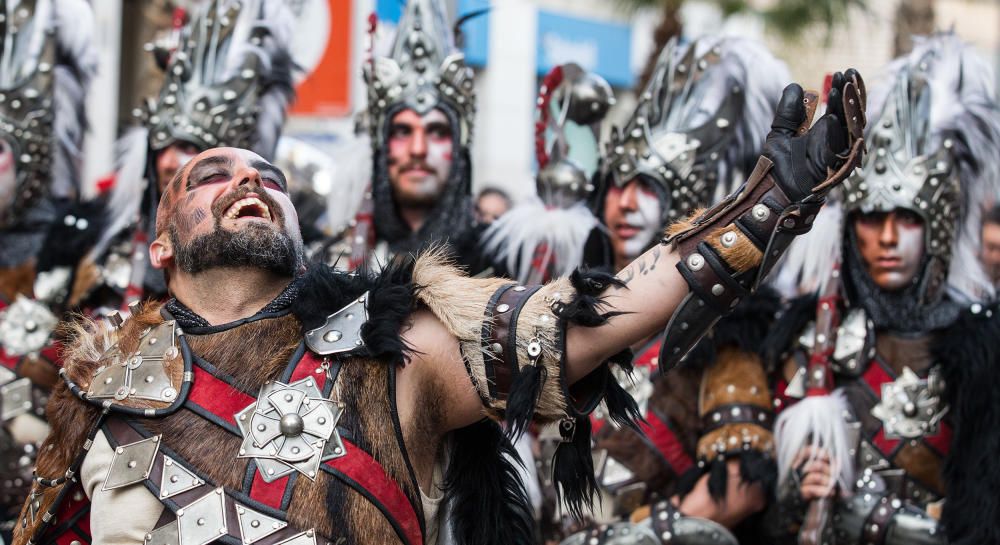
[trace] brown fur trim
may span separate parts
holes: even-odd
[[[706,237],[706,241],[717,253],[721,258],[734,272],[739,273],[752,269],[761,263],[763,256],[762,251],[755,246],[739,229],[732,225],[726,225],[715,229]],[[678,221],[668,227],[665,233],[666,238],[673,237],[692,228],[694,222],[704,213],[705,209],[697,209],[686,218]],[[721,245],[721,237],[724,233],[732,231],[737,235],[737,242],[729,247]]]
[[[701,382],[699,411],[701,416],[721,405],[735,404],[752,405],[771,410],[771,397],[765,372],[759,356],[730,347],[721,347],[717,353],[717,359],[705,372]]]
[[[744,445],[748,445],[749,450],[765,453],[773,456],[774,446],[773,436],[771,432],[759,426],[752,424],[727,424],[702,436],[698,444],[697,456],[699,460],[709,461],[722,457],[728,453],[736,453],[744,451]]]
[[[488,279],[470,278],[458,269],[441,251],[432,250],[419,257],[414,268],[413,279],[418,286],[417,297],[445,326],[459,341],[470,368],[472,381],[484,399],[489,397],[481,339],[485,311],[491,296],[500,287],[512,281],[504,279]],[[517,329],[520,333],[517,340],[518,363],[521,368],[529,364],[527,347],[532,338],[538,338],[542,346],[541,361],[548,371],[537,406],[536,417],[540,423],[562,418],[565,414],[566,402],[560,388],[560,371],[561,351],[557,317],[552,313],[551,304],[557,299],[566,302],[572,299],[574,291],[568,279],[559,279],[545,286],[530,298],[522,309],[518,320]],[[500,418],[506,405],[504,401],[493,400],[486,413],[492,418]]]
[[[9,302],[13,301],[18,294],[31,297],[33,292],[33,287],[36,275],[34,258],[18,266],[7,268],[0,268],[0,297]]]
[[[109,351],[116,346],[121,354],[129,354],[138,349],[140,338],[145,330],[162,324],[164,320],[160,313],[161,302],[147,302],[117,330],[106,321],[100,321],[81,316],[75,316],[64,322],[58,335],[71,340],[62,353],[67,379],[86,391],[98,368],[111,363]],[[173,359],[165,361],[163,365],[175,388],[179,391],[183,376],[183,358],[179,355]],[[158,409],[168,407],[172,403],[130,398],[115,404],[142,409],[149,408]]]
[[[702,380],[699,398],[699,414],[702,416],[719,406],[734,404],[755,406],[771,411],[772,403],[766,375],[760,358],[755,354],[741,351],[731,347],[726,347],[719,350],[716,362],[706,370]],[[727,424],[702,436],[699,440],[697,454],[700,460],[712,460],[722,453],[742,449],[745,443],[753,450],[773,454],[773,437],[770,429],[754,424]]]
[[[737,228],[731,225],[727,225],[713,230],[708,236],[708,243],[719,255],[726,264],[736,273],[741,273],[757,267],[762,262],[763,254],[750,239]],[[728,247],[724,246],[721,242],[721,237],[728,232],[734,232],[737,237],[736,243]]]
[[[101,272],[99,267],[90,259],[86,259],[81,262],[77,268],[73,284],[68,301],[68,307],[73,308],[78,307],[81,303],[97,286],[101,279]]]
[[[695,221],[705,212],[706,208],[698,208],[689,214],[686,218],[678,220],[666,228],[664,238],[671,238],[692,228]]]

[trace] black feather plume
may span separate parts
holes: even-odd
[[[544,382],[548,376],[544,367],[540,365],[528,365],[520,369],[512,382],[505,412],[505,417],[508,437],[512,440],[518,439],[531,423]]]
[[[588,416],[580,416],[573,421],[575,426],[572,439],[559,445],[556,451],[553,463],[553,480],[564,503],[572,516],[579,520],[583,520],[584,508],[592,511],[594,498],[597,491],[597,485],[593,464],[591,440],[591,424]]]
[[[453,432],[454,444],[444,483],[451,523],[456,536],[462,545],[528,545],[533,543],[533,512],[523,483],[516,467],[520,460],[512,444],[495,422],[485,420]]]

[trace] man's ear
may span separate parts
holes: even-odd
[[[151,243],[149,248],[150,260],[151,265],[156,269],[165,269],[173,262],[174,254],[174,250],[171,241],[167,235],[163,234]]]

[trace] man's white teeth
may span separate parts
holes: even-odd
[[[270,214],[269,207],[259,199],[254,197],[247,197],[249,198],[242,199],[232,204],[225,215],[225,218],[230,219],[238,219],[243,209],[249,206],[254,206],[262,213],[258,214],[254,214],[254,217],[262,217],[269,220],[271,216]]]

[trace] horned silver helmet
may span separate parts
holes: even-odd
[[[882,318],[895,324],[905,316],[944,316],[936,321],[946,321],[956,312],[932,312],[947,294],[951,302],[962,304],[991,300],[995,289],[977,261],[983,203],[994,202],[1000,194],[1000,162],[996,161],[1000,144],[1000,110],[996,106],[992,72],[984,60],[952,33],[944,33],[917,39],[913,52],[890,63],[885,84],[874,90],[869,101],[869,140],[872,144],[862,166],[846,184],[836,206],[825,206],[816,222],[827,228],[816,228],[790,249],[777,281],[788,292],[806,293],[817,288],[815,281],[843,260],[856,289],[866,289],[867,279],[860,273],[850,227],[845,222],[851,213],[908,209],[924,219],[926,262],[913,287],[893,297],[885,293],[865,293],[858,298],[877,322]],[[903,313],[903,305],[917,305]],[[914,327],[928,325],[920,320]]]
[[[364,68],[364,75],[368,88],[368,113],[373,146],[382,146],[391,116],[402,108],[411,109],[422,115],[439,106],[443,106],[457,117],[457,141],[461,147],[467,147],[471,140],[475,111],[475,96],[473,72],[464,62],[464,56],[455,46],[452,32],[440,0],[410,0],[402,17],[389,56],[373,58]]]
[[[731,190],[741,171],[751,168],[758,155],[774,110],[773,97],[778,96],[789,77],[787,69],[762,46],[749,39],[706,37],[685,46],[672,39],[661,53],[653,74],[632,116],[623,129],[613,128],[606,150],[604,181],[620,187],[640,177],[661,195],[665,223],[685,216],[698,207],[706,206]]]
[[[0,27],[0,139],[2,143],[3,171],[0,175],[0,227],[10,227],[31,212],[38,201],[48,195],[59,198],[73,198],[78,194],[82,141],[86,123],[83,105],[86,88],[96,69],[96,55],[92,41],[93,18],[88,4],[82,0],[0,0],[0,13],[3,23]]]
[[[214,0],[197,13],[183,31],[178,45],[166,67],[166,78],[157,100],[148,103],[145,111],[139,112],[150,129],[150,148],[159,150],[178,140],[189,142],[203,149],[220,146],[254,149],[266,157],[273,157],[280,125],[284,120],[285,108],[292,94],[292,62],[287,49],[287,30],[277,24],[266,1],[258,0]]]

